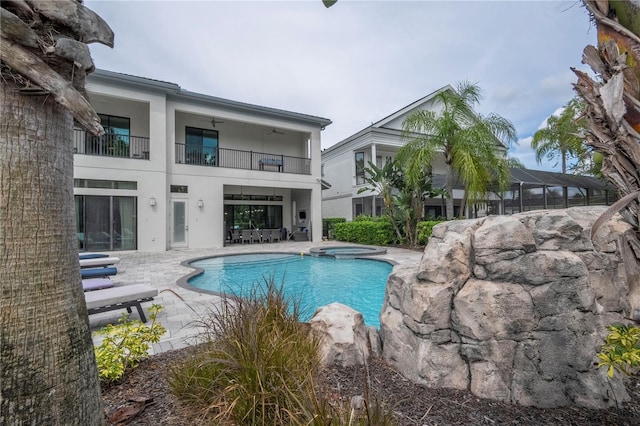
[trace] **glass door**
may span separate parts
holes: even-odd
[[[173,224],[172,241],[172,247],[188,247],[188,236],[187,213],[187,200],[173,200],[172,203]]]
[[[80,251],[98,251],[131,250],[137,250],[137,197],[101,196],[75,195],[76,228],[78,243]]]

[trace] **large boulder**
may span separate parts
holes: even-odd
[[[618,235],[630,228],[619,218],[614,218],[600,230],[592,244],[590,237],[591,226],[605,208],[585,207],[449,222],[436,226],[417,270],[412,266],[397,266],[390,276],[380,319],[384,358],[407,378],[426,386],[467,389],[479,396],[517,404],[550,407],[574,404],[594,408],[602,408],[615,404],[604,372],[593,366],[609,324],[623,321],[630,311],[629,290],[618,249]],[[618,401],[629,399],[621,380],[617,378],[611,385]]]
[[[313,335],[318,339],[322,365],[336,365],[346,367],[357,365],[364,365],[370,356],[369,336],[372,331],[366,328],[362,314],[348,306],[338,303],[334,303],[318,308],[309,323]],[[377,337],[374,332],[375,344],[374,350],[378,350]]]

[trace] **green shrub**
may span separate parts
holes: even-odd
[[[635,373],[640,365],[640,327],[623,325],[611,325],[606,327],[609,333],[605,339],[605,342],[597,356],[599,360],[598,367],[607,367],[608,378],[613,378],[616,369],[627,375],[631,375]]]
[[[264,287],[256,284],[243,299],[223,296],[222,300],[200,323],[203,343],[197,347],[192,356],[180,364],[170,367],[169,383],[173,393],[200,411],[203,422],[207,421],[211,424],[261,425],[315,425],[344,424],[391,425],[393,420],[377,421],[392,418],[378,406],[369,410],[378,417],[368,423],[348,421],[350,413],[340,407],[334,407],[316,386],[315,379],[320,365],[318,343],[309,333],[308,326],[300,322],[301,314],[299,302],[286,297],[282,287],[274,284],[273,279],[264,279]]]
[[[433,228],[436,225],[446,221],[443,220],[431,220],[427,221],[423,221],[418,223],[418,245],[427,245],[428,241],[432,234]]]
[[[323,218],[323,236],[325,236],[330,239],[334,239],[334,225],[337,223],[341,223],[346,222],[346,218]]]
[[[166,330],[161,324],[156,322],[157,314],[163,309],[161,305],[153,304],[148,310],[152,325],[148,326],[138,320],[131,320],[128,313],[123,313],[117,325],[110,324],[97,331],[96,334],[105,336],[103,342],[94,348],[99,374],[101,380],[113,381],[121,378],[129,369],[137,367],[142,359],[147,358],[151,343],[157,343]]]
[[[382,246],[391,244],[395,241],[393,227],[388,220],[370,221],[372,220],[360,220],[352,222],[336,223],[334,227],[336,239],[342,241],[370,245],[377,245]]]

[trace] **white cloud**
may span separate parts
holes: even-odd
[[[240,101],[325,117],[334,121],[322,134],[323,147],[328,147],[444,85],[466,80],[479,83],[485,95],[479,109],[482,114],[497,113],[513,121],[521,140],[525,141],[549,115],[573,96],[572,85],[575,79],[569,67],[580,67],[582,49],[588,44],[595,44],[595,30],[590,28],[588,16],[578,1],[499,2],[489,1],[462,2],[454,1],[340,1],[328,10],[317,0],[289,2],[267,1],[102,1],[88,0],[84,3],[103,17],[115,31],[117,41],[114,49],[96,46],[91,48],[97,67],[176,83],[185,89]],[[521,145],[516,152],[523,159],[531,157],[531,152]]]

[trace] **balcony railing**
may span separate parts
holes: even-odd
[[[215,167],[233,168],[237,169],[269,171],[285,173],[305,174],[310,175],[310,168],[311,160],[307,158],[296,157],[284,155],[222,148],[206,147],[195,145],[175,144],[175,151],[176,163]]]
[[[149,138],[145,137],[114,134],[108,134],[98,137],[93,136],[80,129],[74,129],[74,153],[79,154],[102,156],[139,159],[150,159]]]

